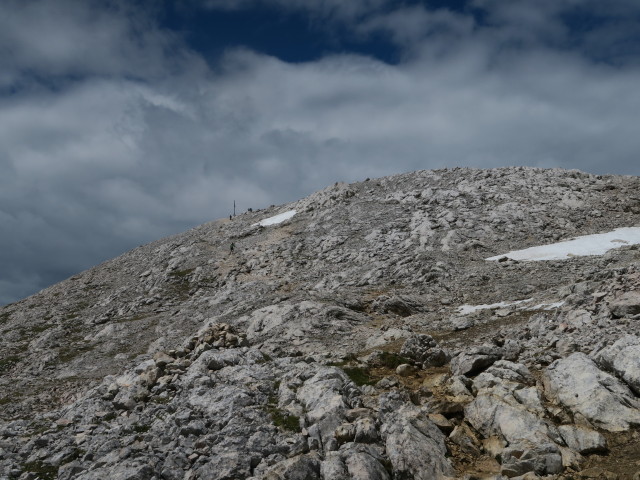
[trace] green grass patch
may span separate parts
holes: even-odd
[[[184,278],[189,275],[195,271],[195,268],[189,268],[191,269],[187,269],[176,271],[169,273],[170,276],[176,278]]]
[[[266,412],[270,415],[274,424],[278,427],[288,431],[297,432],[301,432],[300,422],[300,418],[276,406],[278,400],[276,395],[270,395],[268,398],[268,402],[265,408]],[[277,392],[280,386],[280,380],[275,380],[273,387],[274,392]]]
[[[103,416],[101,420],[105,422],[109,422],[117,418],[117,414],[114,412],[110,412]]]
[[[91,350],[95,347],[92,345],[71,345],[60,348],[58,354],[58,358],[60,361],[65,363],[70,361],[76,357]]]
[[[267,406],[267,411],[270,415],[274,424],[278,427],[288,431],[297,432],[301,432],[300,424],[300,420],[298,416],[289,413],[273,405]]]
[[[47,330],[53,326],[54,325],[48,324],[41,324],[30,329],[31,334],[38,334],[43,332]]]
[[[86,301],[82,301],[74,306],[65,316],[64,318],[67,320],[71,320],[80,316],[80,313],[86,309],[90,304],[90,302]]]
[[[384,367],[392,369],[398,368],[397,367],[402,364],[408,364],[412,363],[410,360],[396,353],[389,352],[383,351],[378,358]]]
[[[5,372],[6,371],[7,371],[20,361],[21,358],[17,356],[10,356],[4,358],[0,360],[0,374]]]
[[[155,395],[157,396],[152,396],[149,401],[153,403],[160,404],[168,404],[171,400],[171,398],[167,396],[168,397],[163,397],[159,396]]]
[[[348,354],[342,361],[336,362],[331,362],[326,365],[331,366],[333,366],[342,368],[352,362],[357,360],[356,356],[353,354]]]
[[[4,323],[8,321],[10,317],[12,312],[5,312],[1,314],[0,315],[0,323]]]
[[[175,293],[182,299],[188,298],[190,292],[193,286],[188,276],[194,272],[196,268],[192,268],[188,269],[180,270],[169,273],[169,277],[173,280],[171,285]]]
[[[39,436],[50,430],[51,426],[51,424],[47,422],[39,421],[34,421],[36,422],[32,422],[29,426],[31,430],[29,434],[29,436]]]
[[[37,474],[39,479],[44,480],[55,480],[58,475],[58,467],[43,464],[41,461],[37,461],[25,463],[22,468],[24,472],[29,472]]]
[[[151,427],[152,426],[148,425],[135,424],[133,427],[133,431],[137,433],[145,433],[149,431]]]
[[[11,403],[12,403],[13,400],[9,397],[3,397],[1,398],[0,399],[0,406],[3,405],[7,405]]]
[[[377,381],[370,375],[370,371],[368,368],[356,367],[343,367],[343,370],[347,375],[356,385],[360,386],[367,385],[372,385]]]

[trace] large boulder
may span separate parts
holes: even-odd
[[[501,357],[501,353],[498,347],[490,345],[483,345],[481,346],[472,348],[467,351],[461,353],[452,359],[450,367],[452,374],[459,375],[472,376],[479,373],[489,367]]]
[[[558,429],[567,446],[581,454],[600,453],[607,451],[607,443],[605,437],[601,434],[589,428],[573,425],[560,425]]]
[[[630,389],[611,375],[599,369],[595,363],[583,353],[577,352],[566,358],[557,360],[544,371],[543,380],[546,392],[549,397],[570,410],[576,415],[580,415],[597,426],[612,432],[624,431],[635,425],[640,425],[640,403],[635,397]]]
[[[445,365],[449,359],[448,353],[440,347],[436,341],[430,335],[422,334],[417,335],[413,335],[405,341],[400,351],[400,355],[410,359],[421,365],[425,368]]]
[[[343,371],[335,367],[320,367],[314,375],[304,381],[295,393],[295,401],[303,406],[310,436],[316,438],[325,449],[335,441],[335,431],[344,422],[346,410],[360,405],[357,396],[359,392]]]
[[[525,442],[535,443],[548,442],[550,438],[559,441],[559,436],[552,425],[512,400],[496,395],[492,392],[482,391],[470,404],[465,407],[465,418],[471,425],[485,437],[496,436],[505,440],[509,443],[518,443]]]
[[[640,395],[640,338],[633,335],[626,335],[618,340],[612,345],[605,348],[596,354],[595,359],[598,363],[606,369],[614,373],[624,381],[636,394]]]
[[[616,317],[621,317],[635,315],[640,313],[640,292],[634,291],[623,293],[609,302],[609,308],[612,314]]]
[[[307,455],[302,455],[281,461],[268,469],[261,477],[264,480],[279,480],[283,479],[292,480],[320,480],[320,474],[321,464],[315,453]],[[240,477],[224,477],[227,478],[242,478]]]
[[[520,476],[530,472],[534,472],[539,475],[550,475],[560,473],[563,468],[562,457],[560,449],[553,443],[544,443],[525,447],[515,446],[507,448],[501,453],[502,461],[501,472],[503,476],[512,477]]]
[[[557,444],[563,441],[554,424],[543,418],[544,412],[539,392],[535,385],[535,378],[524,365],[503,360],[499,360],[473,380],[472,390],[477,394],[475,399],[465,407],[465,419],[487,439],[493,439],[485,445],[493,445],[486,449],[499,454],[502,466],[501,473],[509,478],[532,472],[542,475],[559,473],[563,468],[562,454]]]
[[[386,414],[381,430],[385,443],[387,455],[392,466],[394,478],[410,478],[418,480],[430,480],[453,475],[453,469],[446,456],[447,449],[445,443],[445,437],[434,423],[427,418],[426,412],[412,405],[404,405],[396,411]]]
[[[321,464],[320,472],[322,480],[389,480],[390,476],[383,465],[384,461],[383,457],[372,447],[355,443],[349,443],[342,446],[339,451],[327,452],[324,459]]]

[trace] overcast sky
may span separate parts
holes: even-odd
[[[144,243],[229,214],[235,198],[240,211],[296,200],[337,181],[349,181],[413,170],[460,166],[491,167],[514,165],[575,168],[594,173],[640,174],[640,3],[636,0],[442,0],[430,2],[379,0],[190,0],[177,1],[3,0],[0,6],[0,304],[9,303]]]

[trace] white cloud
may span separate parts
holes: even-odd
[[[57,279],[146,241],[228,214],[235,199],[240,210],[293,200],[339,180],[354,180],[417,169],[464,165],[490,167],[506,165],[559,166],[597,172],[640,174],[637,156],[640,144],[635,128],[640,104],[640,71],[632,66],[610,67],[570,50],[553,50],[543,42],[531,40],[526,48],[504,49],[505,39],[514,33],[506,12],[487,28],[464,14],[413,7],[372,15],[359,24],[357,35],[388,33],[407,55],[397,66],[356,55],[333,55],[314,62],[290,64],[262,54],[241,49],[229,51],[213,72],[180,42],[127,10],[98,10],[82,2],[33,3],[10,2],[12,25],[0,14],[0,45],[17,45],[14,58],[3,52],[5,84],[20,82],[16,94],[0,96],[0,212],[0,263],[4,266],[0,302]],[[79,77],[51,88],[45,83],[25,83],[34,69],[42,76]],[[525,23],[542,26],[534,11]],[[338,3],[320,2],[313,7],[330,9]],[[40,38],[30,38],[21,29],[41,32]],[[369,4],[355,2],[357,9]]]
[[[469,37],[473,32],[475,25],[474,17],[442,9],[431,11],[427,10],[424,6],[416,5],[395,10],[389,13],[382,13],[371,15],[363,22],[357,25],[356,32],[365,36],[372,33],[381,32],[389,34],[394,42],[411,52],[414,45],[427,41],[433,49],[434,44],[450,44],[458,41],[463,37]]]

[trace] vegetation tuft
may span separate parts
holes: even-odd
[[[44,480],[53,480],[57,478],[58,474],[58,467],[43,464],[41,461],[36,461],[32,462],[28,462],[23,465],[23,471],[26,472],[35,473],[39,479]]]
[[[187,269],[176,271],[169,273],[169,275],[175,278],[184,278],[186,277],[195,271],[195,268],[189,268],[191,269]]]
[[[299,417],[277,407],[277,395],[270,395],[268,398],[268,403],[265,408],[265,409],[270,415],[274,424],[278,427],[288,431],[297,432],[301,432]],[[276,393],[280,386],[280,380],[276,380],[273,385],[273,389]]]
[[[192,287],[190,279],[187,277],[196,269],[194,268],[171,272],[169,275],[173,280],[172,286],[177,295],[184,299],[187,298]]]
[[[91,350],[95,347],[92,345],[78,345],[76,344],[60,348],[58,356],[59,361],[64,362],[68,362],[72,360],[76,357]]]
[[[412,363],[410,360],[396,353],[389,352],[383,351],[378,358],[383,366],[392,369],[396,369],[399,365],[404,364]]]
[[[133,431],[137,433],[145,433],[149,431],[151,427],[152,426],[148,425],[135,424],[133,427]]]
[[[3,359],[0,359],[0,374],[5,372],[6,371],[7,371],[17,363],[20,361],[20,357],[16,356],[10,356]]]
[[[343,367],[344,371],[347,375],[356,385],[360,386],[367,385],[371,385],[375,383],[376,379],[370,375],[370,371],[368,368],[356,367]]]
[[[300,421],[299,417],[289,413],[273,405],[267,405],[267,412],[270,414],[274,424],[282,429],[294,432],[301,432]]]

